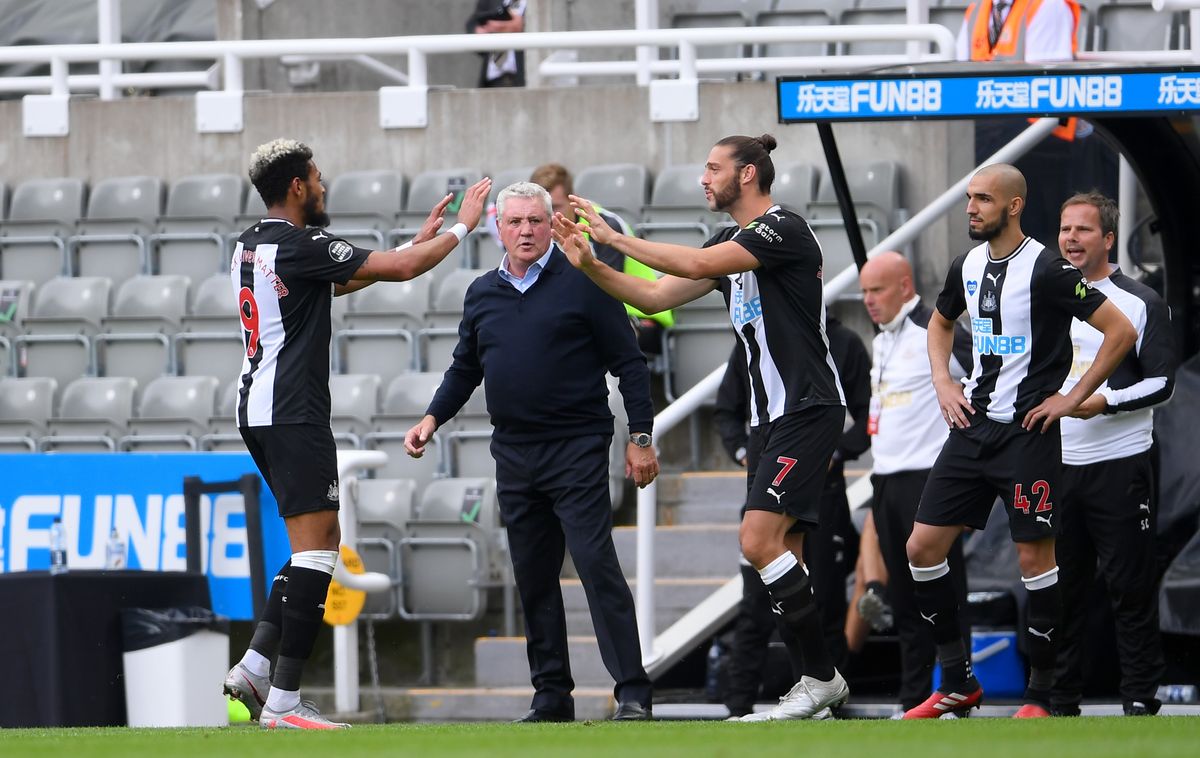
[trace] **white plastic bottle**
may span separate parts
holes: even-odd
[[[105,568],[109,570],[118,570],[126,568],[127,561],[126,550],[126,544],[121,538],[115,526],[111,531],[106,546]]]
[[[60,574],[68,572],[65,530],[60,518],[56,517],[51,526],[49,536],[50,561],[49,570],[50,574]]]

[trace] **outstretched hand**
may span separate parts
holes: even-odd
[[[446,208],[453,198],[453,194],[449,193],[438,203],[434,207],[423,223],[417,234],[411,240],[413,244],[419,244],[434,238],[440,230],[444,220]]]
[[[467,226],[470,231],[477,226],[483,215],[487,199],[491,189],[492,179],[485,177],[465,190],[463,200],[459,208],[457,220]]]
[[[415,425],[407,431],[404,441],[404,447],[407,454],[413,458],[420,458],[424,454],[425,446],[432,437],[438,426],[433,416],[427,414]]]
[[[593,250],[584,233],[585,227],[567,218],[562,213],[555,213],[552,224],[552,238],[574,267],[585,270],[592,266],[596,261]]]
[[[618,234],[600,216],[596,209],[595,204],[591,201],[576,195],[569,195],[570,205],[577,216],[585,220],[586,224],[581,225],[588,233],[594,241],[600,244],[613,244]]]

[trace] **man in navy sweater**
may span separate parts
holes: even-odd
[[[608,485],[608,456],[614,421],[607,402],[606,370],[617,377],[629,420],[626,471],[640,488],[652,482],[659,470],[651,438],[653,417],[648,369],[622,305],[577,271],[551,242],[552,199],[541,186],[521,181],[500,191],[497,201],[500,231],[506,252],[499,267],[476,279],[467,290],[457,348],[425,417],[405,435],[408,454],[418,458],[437,428],[452,418],[484,379],[487,406],[494,428],[490,450],[495,458],[499,506],[506,525],[517,587],[525,616],[527,651],[535,693],[530,711],[518,721],[573,721],[574,708],[564,613],[559,578],[567,547],[585,589],[602,658],[615,684],[616,720],[651,719],[651,684],[643,668],[632,595],[621,570],[611,537],[612,519]]]

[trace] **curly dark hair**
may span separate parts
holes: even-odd
[[[259,146],[251,158],[248,177],[268,208],[283,202],[293,179],[307,180],[310,172],[310,162],[313,156],[312,148],[301,142],[290,139],[280,138]]]

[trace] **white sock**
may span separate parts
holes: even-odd
[[[253,649],[247,649],[241,661],[243,666],[256,676],[268,676],[270,669],[270,660]]]
[[[766,566],[759,570],[760,575],[765,585],[769,585],[781,578],[791,570],[799,563],[794,554],[790,552],[785,552],[772,561]]]
[[[299,705],[300,701],[299,691],[291,691],[281,690],[272,686],[269,692],[266,702],[265,707],[273,712],[278,713],[286,712],[295,708]]]

